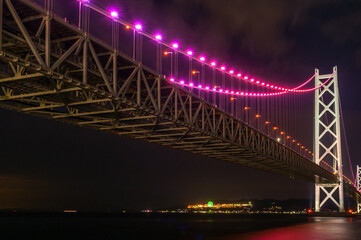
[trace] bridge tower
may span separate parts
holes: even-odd
[[[360,192],[361,188],[361,168],[358,164],[357,166],[357,188]],[[359,213],[361,213],[361,199],[357,199],[357,208],[358,206],[357,211]]]
[[[325,84],[315,91],[315,110],[314,133],[314,162],[319,165],[322,162],[332,163],[333,171],[338,176],[339,182],[334,184],[327,184],[323,183],[316,176],[315,193],[315,211],[319,212],[324,204],[329,200],[333,201],[339,209],[340,213],[344,211],[344,200],[343,177],[342,165],[341,142],[340,119],[340,111],[339,96],[337,72],[337,67],[333,67],[333,73],[324,75],[320,75],[318,69],[315,69],[315,87],[318,87],[323,84]],[[334,196],[338,194],[338,201]]]

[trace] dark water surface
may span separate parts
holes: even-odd
[[[95,239],[197,239],[235,240],[242,239],[262,240],[266,239],[275,240],[284,240],[288,239],[297,240],[305,239],[350,240],[361,240],[361,218],[330,218],[284,215],[215,215],[201,214],[197,215],[189,214],[77,214],[48,214],[32,214],[12,213],[10,214],[0,214],[0,240],[20,239],[24,240],[29,239],[69,240],[82,239],[90,240]]]

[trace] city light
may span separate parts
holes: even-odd
[[[230,70],[229,73],[232,74],[234,73],[234,70]]]
[[[222,66],[221,69],[223,71],[226,69],[225,66]]]
[[[203,56],[201,56],[200,59],[200,61],[204,62],[205,61],[205,57]]]
[[[128,25],[126,25],[126,29],[130,29],[130,26]]]
[[[192,56],[193,55],[193,51],[192,50],[188,50],[187,53],[187,55]]]
[[[179,44],[177,43],[173,43],[172,46],[174,49],[178,49],[179,48]]]
[[[209,202],[205,204],[201,204],[189,205],[186,207],[189,209],[229,209],[246,208],[252,208],[253,206],[252,202],[244,203],[214,203],[210,201]]]
[[[216,66],[216,62],[212,61],[211,64],[211,66],[215,67]]]

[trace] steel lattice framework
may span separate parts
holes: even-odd
[[[341,141],[339,99],[338,81],[337,74],[337,68],[334,67],[333,75],[330,74],[326,75],[320,75],[318,69],[316,69],[315,82],[315,86],[317,87],[321,85],[323,81],[332,77],[330,81],[319,89],[315,91],[315,137],[314,141],[315,147],[314,151],[316,164],[320,164],[321,161],[326,161],[330,158],[335,172],[340,180],[340,182],[333,184],[325,184],[316,182],[315,187],[315,211],[319,212],[321,207],[330,199],[336,204],[340,212],[344,211],[343,175],[342,166]],[[320,189],[327,195],[320,204]],[[338,201],[332,196],[338,189]]]
[[[357,177],[356,175],[357,183],[357,190],[359,190],[360,192],[361,188],[361,168],[358,164],[357,166]],[[358,195],[357,204],[357,212],[360,213],[361,213],[361,202],[359,198],[361,197],[359,196]]]
[[[251,167],[311,182],[336,183],[340,180],[337,176],[223,111],[199,97],[168,81],[154,71],[89,34],[39,6],[27,0],[0,0],[0,60],[1,64],[0,95],[0,107],[43,117],[145,141]],[[350,193],[358,194],[356,190],[350,186]]]

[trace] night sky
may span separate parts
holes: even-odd
[[[105,211],[111,210],[155,208],[215,200],[234,200],[254,198],[274,198],[278,199],[299,198],[313,198],[313,185],[236,165],[126,138],[5,110],[0,110],[0,152],[1,156],[0,179],[0,209],[13,208],[53,210],[71,209]],[[361,1],[272,0],[224,0],[98,0],[94,3],[106,8],[116,5],[121,11],[121,17],[130,21],[141,19],[147,30],[162,30],[168,39],[179,39],[182,45],[191,46],[198,51],[221,60],[259,78],[272,82],[295,86],[312,76],[316,67],[320,69],[321,74],[331,73],[334,65],[338,66],[340,92],[351,158],[354,166],[361,164],[360,131],[361,108],[360,103],[361,78]],[[70,9],[76,12],[77,4],[74,0],[54,0],[56,11],[64,13]],[[312,142],[312,127],[306,141]],[[344,157],[344,166],[349,161]],[[308,107],[313,112],[313,104]]]

